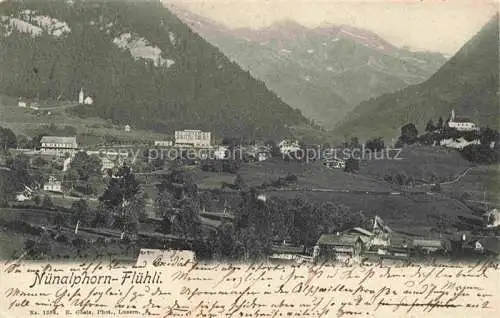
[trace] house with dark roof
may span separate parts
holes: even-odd
[[[444,240],[438,239],[428,239],[420,238],[418,239],[414,239],[413,242],[413,248],[418,251],[428,254],[435,253],[444,252],[448,249],[446,245]]]
[[[339,234],[322,234],[318,241],[315,253],[315,257],[324,260],[335,260],[348,258],[361,255],[366,247],[368,240],[362,237],[361,235],[345,234],[337,233]]]

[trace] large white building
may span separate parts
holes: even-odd
[[[184,130],[182,131],[175,131],[175,142],[176,146],[190,146],[198,148],[209,148],[211,144],[211,132],[204,132],[200,130]]]
[[[470,119],[466,118],[460,118],[455,116],[455,113],[452,109],[450,119],[448,123],[448,127],[451,128],[457,129],[459,131],[471,131],[478,130],[478,128]]]
[[[43,136],[41,140],[41,151],[45,153],[54,154],[63,154],[68,153],[72,154],[78,150],[78,145],[75,137],[70,137],[48,136]]]

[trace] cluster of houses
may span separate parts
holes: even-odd
[[[212,145],[212,136],[210,132],[206,132],[199,130],[183,130],[174,132],[175,140],[158,140],[154,141],[154,146],[162,148],[197,149],[210,150],[206,152],[199,151],[201,157],[198,159],[213,159],[220,160],[227,159],[229,155],[229,147],[222,145],[218,146]],[[40,143],[41,145],[38,153],[45,156],[55,157],[64,160],[63,165],[63,171],[68,170],[75,154],[82,150],[79,145],[75,136],[42,136]],[[107,170],[112,170],[122,165],[127,161],[129,155],[122,152],[100,151],[85,150],[86,154],[99,156],[102,162],[102,167],[103,175]],[[252,162],[264,161],[270,159],[272,150],[270,146],[262,145],[250,145],[239,148],[245,160]],[[277,145],[281,153],[286,154],[290,152],[295,152],[301,149],[297,141],[292,141],[284,140]],[[62,192],[61,181],[52,176],[44,186],[44,190],[54,192]],[[346,163],[342,160],[333,159],[324,162],[324,165],[330,168],[344,168]],[[80,90],[79,102],[82,102],[83,90]],[[86,103],[84,97],[83,102]]]
[[[447,126],[452,129],[455,129],[460,132],[476,132],[481,129],[469,118],[465,117],[457,117],[454,110],[452,110],[448,121],[447,122]],[[466,147],[470,145],[481,145],[480,139],[470,140],[469,141],[462,137],[457,138],[451,138],[443,139],[439,141],[439,145],[444,147],[456,149],[461,150]],[[495,146],[495,142],[493,140],[489,145],[492,150]]]
[[[31,109],[34,110],[38,110],[40,109],[40,105],[39,102],[35,101],[31,101],[27,99],[23,98],[19,98],[18,101],[18,107],[23,108]]]
[[[40,104],[37,98],[33,100],[21,97],[19,97],[18,100],[17,106],[21,108],[23,108],[35,110],[40,110]],[[83,88],[81,88],[78,94],[78,105],[93,105],[94,101],[92,97],[86,94],[85,93]]]
[[[373,227],[371,231],[358,227],[353,228],[340,233],[322,235],[315,246],[312,259],[316,261],[341,261],[347,259],[353,259],[374,261],[385,260],[395,260],[406,261],[418,259],[422,257],[431,256],[437,257],[444,256],[482,255],[498,257],[500,253],[500,239],[494,236],[481,236],[473,235],[469,232],[460,232],[449,238],[434,238],[416,237],[392,231],[377,215],[373,222]]]

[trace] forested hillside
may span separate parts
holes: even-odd
[[[120,124],[129,124],[135,127],[167,132],[177,129],[203,129],[212,131],[221,136],[229,135],[250,138],[279,136],[287,134],[289,127],[307,122],[299,111],[292,109],[266,88],[263,82],[257,81],[192,31],[157,1],[33,1],[8,1],[0,3],[0,93],[18,97],[66,100],[76,100],[81,87],[94,99],[94,106],[80,106],[75,112],[80,116],[95,115]]]

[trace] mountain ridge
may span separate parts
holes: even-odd
[[[213,44],[255,77],[263,81],[286,102],[293,107],[301,110],[304,114],[328,128],[333,128],[350,111],[362,101],[424,81],[440,67],[446,60],[442,54],[429,52],[417,52],[395,47],[371,31],[347,26],[322,26],[309,28],[291,20],[279,21],[266,27],[258,29],[243,28],[231,29],[208,18],[199,16],[179,6],[170,5],[169,8],[182,20],[196,32]]]

